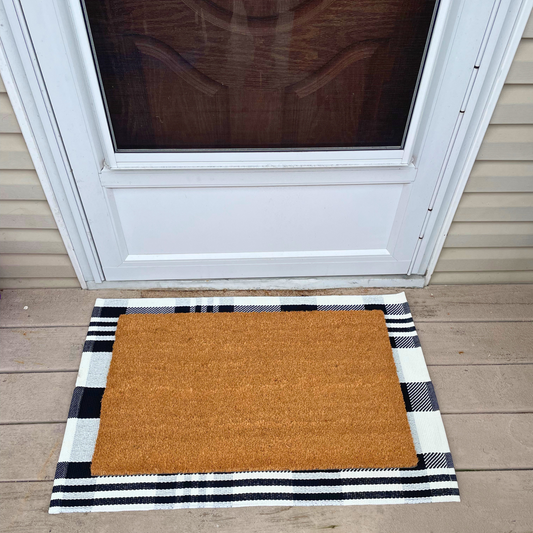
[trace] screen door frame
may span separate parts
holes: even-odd
[[[339,167],[407,167],[412,161],[416,142],[424,115],[428,112],[428,95],[438,59],[448,44],[445,32],[453,0],[437,0],[437,14],[430,29],[430,40],[422,60],[421,75],[414,91],[411,111],[406,125],[407,131],[403,149],[388,149],[384,148],[364,149],[315,150],[302,148],[277,150],[273,149],[236,150],[217,151],[206,149],[181,151],[133,150],[115,152],[113,140],[108,117],[85,16],[80,0],[67,0],[71,15],[84,72],[97,121],[98,133],[105,156],[105,166],[109,169],[159,169],[230,168],[316,168]]]

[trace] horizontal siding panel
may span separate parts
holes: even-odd
[[[464,222],[470,221],[505,222],[510,222],[533,221],[533,193],[464,193],[459,204],[454,220]]]
[[[0,228],[7,228],[32,229],[41,228],[45,229],[56,228],[56,224],[51,211],[46,201],[11,201],[0,201]]]
[[[533,38],[533,12],[532,12],[529,18],[527,23],[523,34],[523,38]]]
[[[498,102],[491,119],[491,124],[533,124],[533,85],[505,85],[500,95]]]
[[[506,83],[521,84],[533,84],[533,38],[523,38],[520,43],[507,77]]]
[[[0,289],[23,289],[46,288],[80,288],[80,284],[76,278],[0,278]]]
[[[41,185],[35,170],[0,170],[0,199],[5,200],[44,200],[46,199]]]
[[[7,93],[0,93],[0,133],[20,133],[20,128],[16,117],[10,102]]]
[[[74,270],[67,255],[50,255],[28,254],[4,254],[0,256],[0,278],[68,278],[77,277]]]
[[[506,284],[529,283],[533,283],[533,271],[498,271],[494,272],[442,272],[434,273],[431,279],[431,284],[446,284],[450,285],[455,284]],[[0,284],[1,287],[1,279]]]
[[[471,173],[466,187],[464,192],[533,192],[533,162],[515,161],[477,161],[474,166]]]
[[[60,234],[58,230],[54,229],[0,229],[0,252],[8,254],[65,254],[67,253]]]
[[[533,222],[455,222],[451,227],[444,246],[447,248],[458,248],[519,247],[533,247]]]
[[[533,125],[489,125],[477,157],[478,160],[516,160],[529,161],[533,160]]]
[[[514,270],[521,271],[533,270],[533,248],[444,248],[440,256],[436,271],[440,272],[461,271],[469,272],[500,271]]]
[[[0,133],[0,169],[16,169],[20,170],[27,169],[33,169],[33,164],[22,135],[18,133]]]

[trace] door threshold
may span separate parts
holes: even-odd
[[[159,280],[137,281],[105,281],[98,284],[93,281],[87,281],[87,289],[165,289],[196,290],[314,290],[360,288],[420,288],[425,286],[425,276],[414,275],[406,276],[345,276],[290,278],[224,279],[200,280]]]

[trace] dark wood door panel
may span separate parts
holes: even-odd
[[[369,61],[378,47],[379,41],[369,41],[361,43],[355,43],[342,51],[323,67],[306,78],[286,89],[284,104],[284,144],[301,146],[312,145],[336,147],[351,143],[358,144],[358,129],[361,113],[367,99],[366,80]]]
[[[147,120],[150,124],[151,135],[159,139],[160,149],[174,148],[175,143],[201,145],[216,148],[226,148],[230,135],[228,87],[210,78],[191,65],[176,51],[164,43],[150,37],[135,35],[129,35],[141,57],[145,104],[140,106],[148,110]]]
[[[404,135],[435,5],[434,0],[190,0],[105,0],[85,0],[87,12],[110,118],[118,149],[377,147],[400,147]]]

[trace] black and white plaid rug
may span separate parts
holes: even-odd
[[[57,467],[49,513],[255,506],[290,506],[388,504],[459,501],[458,484],[440,412],[405,294],[385,296],[250,297],[159,299],[97,299],[91,318]],[[417,467],[408,469],[366,469],[232,473],[213,473],[92,477],[90,467],[99,426],[100,404],[105,389],[117,322],[120,315],[139,313],[250,312],[276,312],[296,310],[368,310],[383,309],[419,462]]]

